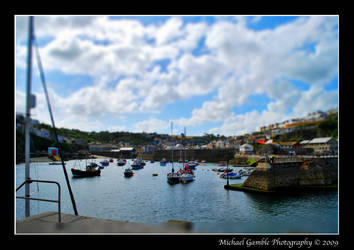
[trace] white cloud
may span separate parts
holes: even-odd
[[[159,31],[156,35],[156,41],[157,45],[162,45],[172,41],[184,35],[184,33],[182,29],[181,30],[182,22],[181,18],[177,17],[171,17],[165,24],[160,27]]]
[[[236,135],[240,135],[256,131],[259,131],[259,128],[267,124],[270,124],[281,121],[282,119],[286,119],[286,116],[278,112],[264,111],[260,113],[255,110],[253,111],[249,112],[240,115],[236,115],[233,113],[226,118],[223,123],[221,127],[209,129],[209,133],[218,134],[222,134],[227,136]]]
[[[126,114],[136,112],[157,113],[167,104],[196,96],[211,94],[212,98],[205,101],[192,111],[191,117],[181,117],[174,121],[182,126],[193,126],[222,120],[223,126],[212,130],[228,133],[247,130],[247,126],[254,128],[292,112],[298,114],[303,110],[331,108],[338,98],[336,91],[324,91],[324,86],[338,74],[338,43],[337,18],[317,16],[300,18],[271,30],[254,31],[247,28],[246,21],[259,22],[262,17],[255,17],[250,20],[240,16],[232,18],[238,22],[232,22],[227,18],[220,18],[214,24],[198,23],[184,24],[181,17],[172,17],[161,25],[154,24],[144,25],[134,20],[112,20],[107,17],[81,16],[37,16],[35,20],[35,31],[38,38],[52,38],[41,46],[40,51],[45,72],[59,71],[65,74],[82,74],[92,76],[95,83],[81,88],[66,96],[60,96],[51,90],[61,123],[74,125],[76,119],[84,122],[77,123],[88,128],[95,126],[105,128],[104,124],[95,120],[97,117]],[[18,16],[16,20],[16,67],[25,68],[26,52],[25,44],[27,24],[26,17]],[[252,94],[264,94],[272,100],[261,112],[247,112],[241,115],[233,113],[234,107],[241,107]],[[135,128],[149,132],[155,128],[164,131],[167,123],[151,117],[152,119],[135,124]],[[302,80],[310,85],[310,90],[303,92],[291,84],[291,79]],[[205,37],[205,49],[207,53],[196,57],[192,52]],[[155,61],[168,58],[169,64],[164,73]],[[22,98],[21,92],[16,92],[16,98]],[[23,103],[19,100],[16,105],[17,110]],[[110,128],[125,128],[119,125]]]
[[[148,119],[150,120],[146,120],[139,122],[135,123],[134,126],[136,132],[144,132],[151,133],[155,132],[160,133],[168,133],[168,130],[170,125],[168,121],[164,121],[159,119],[153,118]]]
[[[243,103],[251,94],[265,94],[270,98],[276,100],[267,105],[265,112],[276,113],[286,115],[289,109],[295,112],[302,108],[309,110],[309,106],[304,106],[299,103],[308,99],[301,97],[301,92],[294,87],[291,82],[282,80],[283,78],[302,80],[312,85],[323,85],[333,79],[337,73],[337,47],[338,43],[334,29],[336,25],[332,18],[316,17],[304,17],[293,22],[279,27],[273,30],[268,30],[257,32],[247,29],[243,17],[239,23],[232,23],[224,21],[214,24],[206,35],[206,44],[214,57],[224,66],[223,74],[232,72],[231,77],[224,76],[227,80],[219,85],[217,97],[213,100],[204,102],[201,108],[194,109],[190,118],[182,118],[178,121],[190,126],[213,121],[225,121],[222,130],[226,131],[234,121],[229,116],[233,117],[232,108]],[[335,100],[334,93],[326,93],[322,87],[322,92],[317,90],[316,97],[311,104],[318,107],[329,107],[321,100],[328,99]],[[247,117],[255,117],[257,113],[250,113],[236,117],[252,128],[259,123],[251,122]],[[300,49],[308,43],[314,43],[316,49],[315,53]],[[265,116],[259,115],[260,124],[265,122]],[[222,73],[218,75],[218,79],[222,79]]]

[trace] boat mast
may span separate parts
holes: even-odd
[[[187,139],[186,136],[186,127],[184,127],[184,131],[185,141],[185,144]],[[184,154],[184,164],[186,160],[186,149],[185,147]]]
[[[172,172],[174,172],[173,159],[173,155],[174,151],[173,150],[174,146],[172,146],[172,155],[171,159],[172,163]],[[171,136],[173,140],[173,122],[171,122]]]
[[[25,129],[25,182],[26,180],[25,187],[25,197],[30,197],[30,129],[31,123],[30,110],[34,105],[34,100],[32,103],[31,88],[31,82],[32,60],[32,47],[33,25],[33,17],[31,16],[29,17],[28,32],[28,36],[27,59],[27,80],[26,89],[26,106]],[[28,217],[30,216],[30,200],[26,198],[25,203],[25,216]]]

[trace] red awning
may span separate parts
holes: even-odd
[[[257,140],[256,143],[261,144],[265,144],[265,140]]]

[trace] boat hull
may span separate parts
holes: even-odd
[[[124,176],[127,177],[132,177],[133,175],[133,173],[131,172],[124,172]]]
[[[220,174],[220,178],[228,179],[226,178],[231,179],[241,179],[241,175],[238,174],[234,175],[229,175],[227,176],[226,174],[222,174],[221,176]]]
[[[73,169],[73,167],[71,170],[73,177],[78,177],[76,178],[83,177],[87,177],[100,176],[101,171],[98,169],[99,170],[89,171],[85,171],[77,169]]]
[[[180,176],[180,180],[183,184],[184,183],[190,182],[194,180],[194,176],[190,174],[183,174]]]
[[[168,183],[171,184],[178,184],[180,181],[179,177],[168,177],[167,180]]]
[[[131,168],[134,170],[142,169],[143,167],[143,165],[138,164],[136,165],[131,165]]]

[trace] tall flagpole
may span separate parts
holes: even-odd
[[[25,189],[25,197],[30,197],[30,140],[30,127],[31,125],[30,110],[32,106],[31,99],[31,82],[32,60],[32,44],[33,22],[33,17],[31,16],[29,17],[28,36],[28,40],[27,63],[27,79],[26,102],[26,107],[25,130],[25,182],[26,180]],[[25,203],[25,216],[28,217],[30,216],[30,200],[26,198]]]

